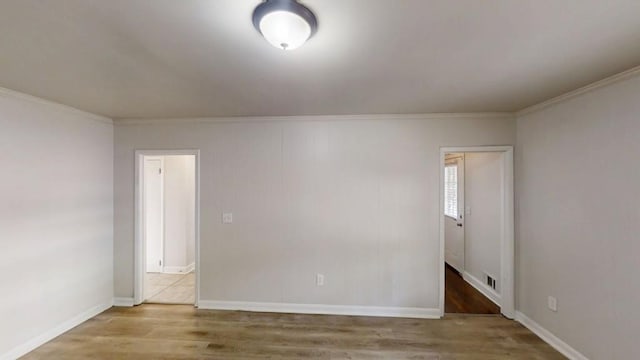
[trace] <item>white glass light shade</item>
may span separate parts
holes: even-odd
[[[261,33],[269,43],[278,48],[285,50],[293,50],[303,45],[308,40],[311,35],[311,26],[300,16],[291,12],[285,11],[274,11],[265,15],[260,21],[259,25]]]

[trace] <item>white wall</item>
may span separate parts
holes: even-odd
[[[195,240],[194,228],[195,224],[194,204],[195,194],[195,157],[187,154],[182,156],[164,156],[164,218],[165,222],[164,255],[164,266],[171,268],[185,268],[194,262],[195,258],[194,250]]]
[[[496,293],[501,294],[501,265],[502,199],[502,186],[503,178],[502,159],[503,153],[465,153],[465,207],[470,207],[471,213],[465,215],[465,271],[485,285],[485,273],[491,275],[496,281]]]
[[[638,335],[640,331],[640,313],[638,306],[640,295],[640,237],[640,168],[638,161],[640,150],[640,77],[636,77],[588,92],[534,112],[518,116],[517,160],[517,204],[518,309],[590,359],[638,359]],[[558,298],[558,313],[547,310],[547,298],[550,294]]]
[[[3,166],[0,184],[0,357],[14,358],[20,355],[81,321],[111,306],[113,295],[113,126],[109,120],[0,88],[0,162]]]
[[[197,148],[201,151],[201,299],[234,301],[434,308],[438,307],[439,257],[439,147],[448,146],[514,144],[514,118],[505,116],[440,116],[417,117],[313,117],[284,121],[269,119],[242,119],[234,121],[193,120],[122,122],[115,126],[115,255],[116,259],[115,288],[117,297],[133,297],[134,149],[174,149]],[[234,224],[221,225],[221,213],[229,211],[234,215]],[[316,272],[326,275],[325,287],[315,286]]]

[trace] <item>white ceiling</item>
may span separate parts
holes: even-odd
[[[305,46],[290,53],[271,47],[253,28],[250,15],[260,0],[1,0],[0,5],[0,85],[113,118],[134,117],[266,116],[289,115],[515,111],[640,64],[640,0],[302,0],[318,15],[319,31]]]

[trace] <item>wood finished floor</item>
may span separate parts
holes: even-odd
[[[445,267],[445,313],[452,313],[479,314],[500,314],[500,308],[489,299],[464,280],[461,275],[447,264]]]
[[[112,308],[26,355],[24,359],[281,359],[534,359],[564,359],[561,355],[520,324],[500,316],[448,315],[443,320],[431,320],[338,316],[260,313],[225,311],[199,310],[187,305],[156,305],[148,304],[130,308]]]

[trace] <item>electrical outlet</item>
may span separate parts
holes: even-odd
[[[549,296],[548,299],[548,308],[552,311],[557,312],[557,300],[555,297],[551,296]]]
[[[223,213],[222,216],[222,223],[225,224],[229,224],[233,222],[233,214],[231,213]]]
[[[323,286],[324,284],[324,275],[322,274],[317,274],[316,277],[316,285],[319,286]]]

